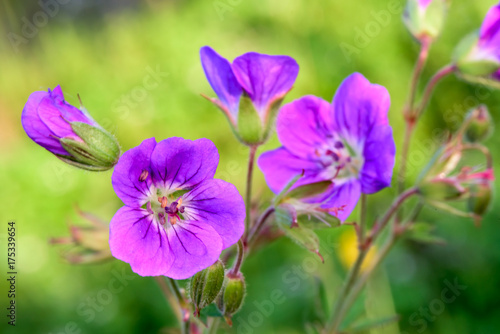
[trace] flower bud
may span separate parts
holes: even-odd
[[[462,197],[467,191],[458,183],[450,179],[437,179],[426,182],[419,186],[418,190],[420,195],[428,200],[439,201],[447,201],[456,200]]]
[[[199,316],[200,310],[212,303],[220,293],[224,280],[224,264],[218,259],[213,265],[199,272],[192,277],[190,285],[190,292],[192,301],[195,307],[195,316]]]
[[[59,237],[51,238],[50,243],[55,245],[59,244],[71,246],[61,255],[64,259],[73,264],[93,263],[112,258],[108,242],[109,238],[109,225],[100,219],[89,213],[81,211],[77,208],[77,213],[86,221],[85,225],[69,225],[70,237]]]
[[[422,42],[425,39],[434,39],[439,36],[440,33],[444,24],[449,5],[449,0],[408,0],[403,17],[403,21],[410,32],[416,39]]]
[[[246,291],[246,287],[244,278],[241,272],[234,274],[230,272],[227,272],[224,284],[223,291],[219,297],[218,303],[218,307],[221,312],[226,318],[227,320],[231,318],[232,315],[239,311],[243,303]],[[230,319],[228,322],[230,323]]]
[[[491,202],[492,196],[492,192],[491,183],[483,183],[471,185],[470,190],[470,196],[467,203],[469,212],[471,212],[479,216],[484,215],[488,208]]]
[[[204,71],[209,82],[218,98],[207,98],[219,108],[226,116],[235,135],[243,144],[251,146],[259,145],[267,141],[274,127],[275,119],[280,106],[287,93],[291,90],[299,71],[299,66],[293,58],[286,56],[280,56],[261,54],[253,52],[246,53],[238,57],[231,63],[207,46],[200,49],[200,57]]]
[[[112,168],[118,161],[120,154],[120,148],[115,138],[95,122],[84,108],[79,109],[65,102],[61,88],[58,86],[53,90],[46,92],[35,92],[31,94],[23,110],[22,117],[22,125],[28,136],[35,142],[55,155],[61,160],[76,167],[92,171],[102,171]]]
[[[466,140],[470,142],[479,142],[484,140],[488,138],[492,132],[492,124],[491,117],[488,110],[487,106],[481,105],[476,108],[471,110],[468,114],[466,118],[466,126],[464,135]]]

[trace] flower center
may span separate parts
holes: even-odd
[[[332,140],[332,141],[320,148],[315,152],[324,168],[325,168],[326,178],[332,179],[339,178],[346,178],[353,177],[357,178],[363,163],[361,156],[355,149],[346,142],[341,140]]]

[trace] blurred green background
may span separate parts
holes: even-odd
[[[286,101],[312,93],[330,101],[341,80],[354,71],[362,72],[370,81],[387,86],[392,98],[390,117],[399,148],[404,130],[401,113],[418,47],[405,30],[400,19],[403,1],[397,0],[308,1],[250,0],[190,1],[83,1],[75,0],[45,1],[47,16],[38,1],[1,0],[0,5],[0,141],[1,264],[2,278],[7,270],[5,253],[7,221],[16,220],[18,244],[17,323],[15,328],[6,325],[7,287],[5,278],[0,279],[1,333],[158,333],[177,324],[154,279],[133,274],[128,265],[117,260],[95,265],[76,266],[65,263],[59,255],[66,248],[49,246],[49,237],[69,235],[66,223],[79,221],[74,209],[76,204],[108,221],[122,204],[113,191],[110,180],[111,172],[91,174],[68,167],[28,139],[21,126],[20,117],[23,106],[31,92],[61,85],[68,101],[77,105],[77,93],[97,121],[114,133],[125,151],[152,136],[159,140],[172,136],[211,139],[219,149],[221,158],[217,176],[234,183],[243,194],[247,151],[234,139],[223,115],[199,95],[213,95],[200,66],[198,49],[208,44],[230,59],[249,51],[290,55],[299,62],[301,70],[295,86]],[[401,331],[408,333],[498,333],[500,329],[500,258],[499,205],[496,201],[479,229],[466,219],[452,217],[432,209],[425,209],[420,218],[436,225],[438,235],[449,242],[446,246],[401,242],[384,263],[387,279],[380,275],[381,302],[389,300],[391,290]],[[249,258],[243,268],[248,284],[248,293],[245,306],[235,318],[234,333],[305,333],[304,323],[314,321],[314,275],[322,278],[332,299],[355,247],[349,235],[351,227],[346,226],[330,231],[320,231],[326,263],[321,266],[314,256],[283,238],[261,249]],[[457,129],[467,109],[478,103],[487,103],[497,124],[500,118],[500,92],[482,90],[449,76],[440,84],[417,132],[410,157],[410,176],[414,180],[439,143],[439,134]],[[488,8],[495,4],[495,0],[453,1],[444,34],[433,47],[424,76],[426,80],[439,68],[448,62],[454,46],[467,33],[478,28]],[[371,197],[369,208],[372,217],[382,214],[390,202],[395,190],[391,188]],[[467,286],[455,300],[436,310],[447,281]],[[261,312],[257,304],[267,301],[274,289],[282,290],[286,302],[274,306],[272,312]],[[254,195],[266,202],[272,197],[257,169]],[[496,161],[500,161],[498,135],[487,141]],[[437,314],[426,318],[419,311],[433,306]],[[144,80],[152,74],[158,85],[145,87]],[[110,281],[122,287],[119,292],[108,294]],[[260,151],[278,147],[276,136]],[[348,55],[340,47],[348,44],[354,52]],[[114,278],[125,275],[120,284]]]

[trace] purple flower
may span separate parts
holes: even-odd
[[[306,184],[329,180],[334,182],[321,196],[308,200],[312,202],[323,202],[322,207],[338,213],[341,222],[347,218],[355,206],[361,193],[372,194],[390,185],[395,159],[395,145],[387,115],[390,104],[389,94],[384,87],[372,84],[358,72],[346,78],[339,88],[331,105],[327,102],[315,96],[307,96],[283,106],[278,116],[277,127],[278,136],[284,147],[262,154],[258,163],[272,192],[279,193],[293,177],[304,172],[304,176],[296,183],[295,187]]]
[[[209,99],[224,112],[236,134],[245,142],[261,142],[266,139],[272,126],[274,116],[286,94],[290,91],[298,75],[299,67],[293,58],[286,56],[277,56],[261,54],[253,52],[243,54],[235,59],[232,64],[209,47],[205,46],[200,49],[201,62],[206,76],[218,99]],[[248,114],[256,112],[256,126],[250,123]],[[245,126],[255,127],[250,135],[246,133]],[[248,110],[249,106],[253,106],[254,111]]]
[[[117,196],[126,204],[115,214],[110,223],[110,248],[113,256],[130,264],[133,271],[142,276],[155,276],[162,275],[177,279],[185,279],[210,266],[219,258],[221,251],[237,242],[244,232],[245,207],[243,199],[232,184],[213,178],[217,168],[219,158],[216,146],[209,139],[200,139],[193,141],[175,137],[156,143],[154,138],[147,139],[138,146],[124,153],[115,168],[112,177],[112,184]]]
[[[419,6],[425,9],[433,0],[418,0],[418,2]]]
[[[120,152],[118,144],[114,138],[97,124],[84,109],[79,109],[66,102],[60,86],[56,86],[53,90],[35,92],[30,95],[22,113],[21,119],[23,128],[29,137],[38,144],[54,154],[60,159],[72,165],[89,170],[105,170],[111,168],[117,162]]]
[[[475,32],[464,38],[457,48],[455,55],[457,68],[464,77],[467,80],[484,84],[490,84],[496,86],[496,82],[500,80],[500,3],[490,9],[487,14],[480,29],[479,34]]]

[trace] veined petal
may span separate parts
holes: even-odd
[[[40,102],[38,109],[38,114],[40,118],[49,129],[53,132],[56,137],[62,138],[69,137],[78,139],[78,136],[73,132],[70,122],[81,122],[93,125],[96,123],[91,120],[79,109],[66,103],[60,86],[57,86],[53,91],[49,90],[49,92]]]
[[[269,187],[274,193],[278,193],[296,176],[302,174],[304,171],[304,175],[295,185],[295,187],[302,185],[326,180],[320,176],[322,169],[319,163],[301,158],[294,155],[284,148],[283,147],[263,153],[258,160],[258,166],[262,171]]]
[[[150,191],[152,184],[152,172],[150,164],[152,153],[157,144],[154,138],[150,138],[143,141],[140,145],[125,152],[120,158],[114,169],[112,176],[112,184],[115,191],[118,196],[126,205],[134,207],[139,207],[146,203],[151,194]],[[146,174],[145,180],[141,180],[141,175]]]
[[[335,95],[333,102],[333,110],[336,126],[341,135],[351,144],[358,143],[362,143],[374,126],[389,124],[387,115],[390,105],[390,97],[388,91],[383,86],[372,84],[362,75],[358,73],[354,73],[344,80]]]
[[[243,91],[234,74],[229,61],[222,57],[211,48],[207,46],[200,48],[200,57],[205,74],[212,88],[218,97],[222,105],[227,108],[234,121],[237,120],[240,99]]]
[[[29,137],[38,144],[55,154],[64,155],[69,155],[64,149],[57,138],[55,138],[55,134],[43,123],[38,114],[38,107],[43,99],[48,96],[48,92],[39,91],[31,94],[23,110],[21,118],[23,128]]]
[[[261,117],[264,118],[265,115],[271,102],[278,98],[283,97],[292,87],[297,77],[299,71],[299,67],[296,61],[292,58],[288,56],[278,56],[268,55],[251,52],[240,56],[234,60],[232,65],[233,71],[239,83],[249,95]]]
[[[113,256],[130,264],[133,271],[142,276],[155,276],[164,275],[176,279],[187,279],[199,271],[213,264],[218,258],[221,252],[222,242],[218,234],[209,226],[202,226],[196,222],[181,221],[174,225],[169,226],[167,230],[154,219],[154,215],[143,209],[136,209],[125,206],[118,211],[110,222],[110,248]]]
[[[174,258],[172,265],[163,275],[176,279],[185,279],[210,266],[218,259],[222,251],[222,241],[220,236],[210,225],[197,221],[185,221],[185,220],[171,226],[166,234],[170,252]]]
[[[340,182],[336,183],[329,197],[321,207],[327,209],[331,209],[338,208],[338,213],[337,217],[343,222],[347,219],[355,207],[360,197],[361,193],[361,186],[358,180],[354,179],[349,179],[340,184]]]
[[[194,189],[183,196],[183,200],[182,204],[185,208],[185,212],[184,217],[189,220],[195,221],[204,226],[208,224],[219,234],[222,240],[222,248],[224,249],[236,243],[241,237],[244,231],[245,209],[245,205],[243,199],[234,185],[222,180],[214,179],[204,181]]]
[[[386,187],[390,186],[394,167],[396,150],[391,127],[387,125],[382,125],[374,128],[368,137],[365,142],[363,151],[364,163],[360,174],[361,188],[363,193],[369,194],[377,192]]]
[[[490,8],[487,14],[480,29],[480,33],[479,46],[483,48],[490,48],[494,49],[496,56],[500,56],[500,3]]]
[[[277,131],[280,142],[292,153],[297,156],[307,159],[317,159],[317,154],[316,149],[325,145],[329,137],[332,137],[333,123],[331,115],[331,110],[330,103],[316,96],[306,96],[283,106],[280,110],[277,121]]]
[[[194,187],[206,179],[213,179],[219,162],[219,155],[216,147],[212,141],[204,138],[193,141],[177,137],[172,137],[159,142],[156,146],[151,156],[151,168],[154,185],[159,188],[174,189],[184,189]]]

